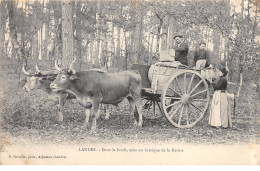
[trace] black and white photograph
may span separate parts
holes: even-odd
[[[207,164],[222,165],[260,165],[260,9],[260,0],[254,0],[0,0],[0,165],[137,165],[174,165]]]

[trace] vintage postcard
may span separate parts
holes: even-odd
[[[0,165],[7,165],[122,165],[157,165],[224,164],[239,165],[243,164],[260,165],[260,117],[259,113],[260,91],[260,1],[256,0],[77,0],[0,0],[0,145]]]

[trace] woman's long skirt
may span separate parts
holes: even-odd
[[[228,126],[232,127],[231,114],[230,114],[228,98],[226,93],[224,92],[219,91],[215,91],[213,95],[213,97],[210,110],[209,124],[212,126],[218,127],[223,126],[221,127],[227,128]]]

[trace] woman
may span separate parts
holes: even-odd
[[[221,71],[220,75],[221,75],[219,79],[214,81],[213,85],[214,89],[215,92],[214,92],[210,111],[209,124],[214,127],[220,127],[227,128],[228,126],[232,127],[231,115],[230,112],[228,102],[228,97],[226,92],[227,84],[227,78],[226,80],[227,70],[224,68],[219,71]]]
[[[194,56],[193,64],[197,70],[200,70],[209,66],[209,57],[208,53],[206,49],[206,43],[203,42],[199,44],[199,50],[195,51]]]

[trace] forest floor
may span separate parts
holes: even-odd
[[[113,108],[109,121],[104,119],[104,114],[101,114],[101,118],[97,122],[97,129],[96,134],[90,134],[90,128],[80,131],[85,118],[84,109],[78,104],[76,100],[68,100],[65,105],[64,116],[64,121],[60,124],[56,123],[57,109],[57,105],[51,100],[47,96],[43,91],[39,90],[27,93],[22,88],[26,81],[19,82],[19,74],[16,73],[17,67],[17,63],[13,60],[2,59],[1,63],[0,81],[1,111],[1,121],[0,138],[12,137],[9,143],[20,144],[25,140],[35,144],[44,143],[56,144],[105,143],[111,143],[115,142],[120,143],[169,143],[173,142],[197,144],[237,144],[260,143],[260,129],[259,102],[254,88],[250,87],[250,83],[245,83],[241,92],[241,97],[237,99],[236,114],[233,118],[233,127],[228,129],[216,129],[209,126],[208,123],[209,112],[207,112],[202,120],[198,124],[191,128],[177,128],[171,125],[164,117],[159,119],[153,120],[144,119],[143,128],[134,127],[134,118],[127,102],[123,101],[117,108]]]

